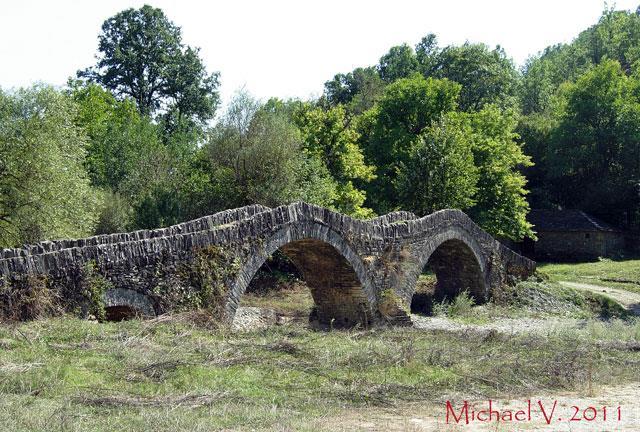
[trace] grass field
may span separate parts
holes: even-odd
[[[160,317],[153,320],[98,323],[67,317],[0,325],[0,431],[124,431],[297,430],[336,430],[335,419],[369,410],[439,403],[447,399],[524,397],[535,393],[590,389],[594,386],[637,382],[640,365],[640,320],[623,314],[618,306],[600,297],[562,287],[552,280],[568,275],[631,278],[638,275],[632,264],[606,263],[598,271],[589,269],[590,264],[544,266],[552,281],[527,281],[505,290],[498,299],[476,308],[465,296],[434,306],[434,312],[449,319],[470,323],[495,321],[505,317],[522,319],[560,317],[581,325],[544,327],[544,331],[517,333],[424,330],[401,328],[323,332],[309,329],[303,319],[261,330],[235,333],[216,327],[203,311]],[[274,308],[280,313],[301,317],[313,304],[305,285],[293,284],[287,290],[247,294],[242,305]]]
[[[305,430],[305,425],[347,409],[391,405],[413,401],[433,401],[451,397],[490,397],[525,394],[546,389],[571,389],[591,384],[637,380],[640,353],[623,342],[640,340],[640,324],[615,321],[610,323],[592,322],[583,329],[567,333],[559,329],[547,335],[502,336],[495,333],[482,338],[469,334],[418,331],[410,329],[385,329],[363,332],[315,332],[300,326],[283,326],[261,331],[233,334],[195,324],[193,318],[184,315],[145,322],[99,323],[63,318],[0,327],[0,429],[10,431],[90,431],[107,430],[148,431],[194,431],[227,428]]]
[[[542,272],[550,276],[552,280],[561,280],[611,286],[625,289],[629,291],[640,293],[640,259],[631,260],[615,261],[604,259],[596,262],[592,262],[575,264],[557,264],[543,263],[538,265],[538,269]]]

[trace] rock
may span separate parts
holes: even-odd
[[[269,327],[278,324],[278,317],[275,311],[272,309],[253,307],[239,307],[236,312],[232,325],[232,329],[238,331],[246,331]]]

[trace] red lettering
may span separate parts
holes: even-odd
[[[597,411],[595,407],[589,406],[583,412],[583,418],[587,421],[593,421],[596,417],[597,415]],[[593,414],[589,416],[588,417],[587,413],[590,412]]]
[[[513,421],[513,414],[511,410],[506,410],[502,413],[501,420],[504,421],[509,421],[509,422]],[[523,413],[525,412],[521,411],[519,412],[523,412]]]
[[[494,413],[495,413],[496,417],[495,421],[500,421],[500,414],[498,410],[493,410],[492,405],[492,400],[489,400],[489,421],[491,421]]]
[[[538,404],[548,426],[550,424],[554,414],[557,404],[557,400],[555,401],[554,402],[550,415],[547,415],[547,413],[541,401],[539,399]]]
[[[463,407],[460,411],[459,415],[457,416],[450,401],[446,401],[446,423],[449,424],[449,419],[450,413],[456,423],[459,423],[463,415],[465,416],[465,424],[469,424],[468,402],[464,401]]]
[[[581,421],[582,419],[578,417],[576,417],[579,413],[579,407],[575,406],[572,406],[573,410],[574,408],[574,413],[570,421]]]

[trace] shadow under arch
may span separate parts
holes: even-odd
[[[326,226],[321,224],[305,222],[301,224],[293,224],[279,230],[264,242],[260,249],[252,254],[241,269],[232,287],[227,305],[227,315],[232,321],[241,298],[256,273],[269,256],[280,249],[293,263],[300,272],[310,289],[315,305],[316,318],[321,325],[328,325],[345,328],[361,325],[368,328],[374,320],[375,291],[360,258],[340,235]]]
[[[410,278],[410,282],[413,286],[410,294],[413,296],[418,278],[427,266],[434,272],[437,280],[432,300],[440,301],[445,298],[451,299],[465,291],[478,303],[482,303],[488,300],[488,273],[487,264],[481,248],[475,239],[464,230],[457,228],[450,228],[435,236],[422,250],[419,255],[415,272]]]
[[[122,288],[113,288],[106,291],[103,295],[104,308],[107,321],[120,321],[138,317],[145,318],[156,317],[155,309],[152,301],[148,296],[133,290]]]

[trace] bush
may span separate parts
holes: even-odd
[[[21,280],[9,282],[5,280],[0,281],[0,321],[20,321],[38,319],[50,317],[61,314],[62,308],[60,304],[60,299],[56,292],[49,288],[46,277],[31,275]]]
[[[434,303],[433,308],[433,315],[437,316],[460,317],[468,316],[472,314],[472,308],[475,304],[475,300],[471,297],[467,291],[463,291],[453,299],[453,301],[449,302],[445,299],[439,303]]]

